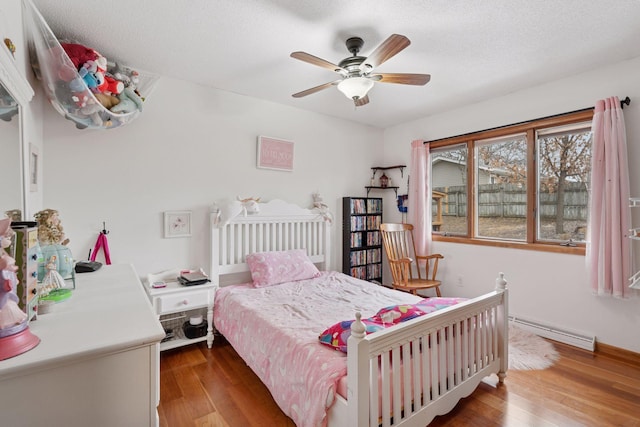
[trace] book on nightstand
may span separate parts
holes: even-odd
[[[198,285],[206,283],[210,281],[208,277],[201,268],[200,270],[188,272],[182,272],[178,278],[178,282],[185,286],[189,286]]]

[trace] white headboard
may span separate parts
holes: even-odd
[[[306,249],[311,260],[323,270],[330,270],[330,225],[330,221],[318,209],[307,209],[275,199],[266,203],[259,203],[260,213],[244,216],[240,214],[225,224],[217,224],[217,213],[212,213],[210,218],[211,238],[211,280],[215,283],[221,284],[221,276],[250,272],[245,260],[246,255],[257,252],[276,251],[295,249]]]

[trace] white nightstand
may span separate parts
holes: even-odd
[[[215,293],[219,285],[212,283],[190,286],[184,286],[177,282],[168,282],[165,288],[151,288],[148,283],[144,285],[146,291],[150,299],[154,309],[164,327],[173,329],[174,337],[161,343],[159,347],[161,351],[206,340],[208,347],[212,348],[213,338],[213,309]],[[201,314],[206,308],[207,332],[205,336],[193,339],[186,338],[182,331],[183,323],[189,321],[189,317],[199,311]]]

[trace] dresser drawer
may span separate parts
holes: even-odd
[[[162,314],[175,311],[188,310],[195,308],[204,307],[208,305],[213,296],[212,292],[209,290],[194,291],[184,292],[176,294],[158,296],[154,297],[154,306],[156,309],[157,314]]]

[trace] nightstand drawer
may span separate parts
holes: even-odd
[[[190,291],[172,295],[166,295],[154,297],[154,305],[156,308],[158,314],[189,309],[207,306],[209,302],[213,297],[212,290]]]

